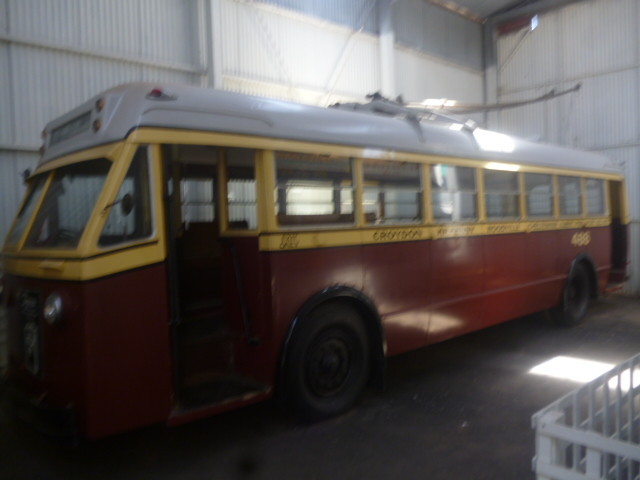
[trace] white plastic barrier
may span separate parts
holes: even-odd
[[[596,479],[619,480],[640,480],[640,358],[639,354],[534,414],[531,422],[536,433],[536,453],[532,463],[538,480],[592,480]]]

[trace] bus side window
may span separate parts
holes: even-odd
[[[229,229],[252,230],[257,229],[257,204],[256,183],[254,163],[255,159],[255,150],[239,148],[230,148],[226,150],[227,174],[227,201],[228,223]]]
[[[487,218],[498,219],[516,219],[520,217],[519,202],[520,196],[519,189],[518,174],[515,172],[496,170],[485,170],[484,175],[485,199]]]
[[[558,176],[559,197],[560,211],[560,216],[580,216],[582,213],[581,190],[581,181],[579,177],[563,176]]]
[[[420,165],[406,162],[390,162],[366,160],[363,162],[364,184],[364,196],[363,200],[366,222],[380,224],[417,223],[422,220],[421,206],[422,202],[422,191],[420,177]]]
[[[526,213],[528,217],[553,217],[553,178],[551,174],[524,173],[526,197]]]
[[[353,200],[354,194],[353,183],[352,162],[350,158],[286,152],[276,152],[276,184],[277,193],[276,214],[280,225],[314,225],[344,223],[354,224]]]
[[[152,211],[151,206],[149,161],[147,155],[147,146],[138,148],[114,202],[110,207],[110,212],[99,239],[99,246],[104,247],[146,238],[152,235],[153,231]]]
[[[431,190],[433,217],[435,222],[450,221],[468,221],[477,219],[477,193],[475,168],[438,164],[431,166],[430,174],[431,180]]]
[[[607,214],[606,210],[605,193],[604,181],[600,179],[586,179],[586,196],[587,214],[595,216],[603,215]]]

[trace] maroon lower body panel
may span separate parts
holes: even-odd
[[[244,397],[179,415],[171,414],[174,400],[171,338],[169,322],[169,288],[166,264],[159,264],[88,282],[55,282],[7,275],[4,279],[9,310],[9,378],[12,390],[42,411],[49,410],[75,420],[80,435],[96,438],[159,422],[175,424],[258,401],[271,395],[275,384],[281,355],[291,324],[309,300],[339,286],[367,298],[380,316],[387,355],[394,355],[560,304],[565,281],[576,259],[585,258],[594,265],[597,287],[602,291],[606,287],[611,267],[611,229],[603,228],[558,231],[458,238],[281,252],[259,252],[257,238],[235,240],[224,249],[224,294],[236,371],[259,382],[263,388]],[[53,291],[63,296],[64,312],[61,324],[49,325],[42,317],[42,304]]]
[[[86,352],[86,371],[87,433],[89,437],[106,435],[163,421],[167,418],[171,407],[172,380],[171,346],[168,311],[169,304],[166,267],[163,263],[90,283],[85,286]]]
[[[89,438],[96,438],[163,421],[168,417],[172,393],[169,326],[166,267],[161,264],[89,282],[57,282],[9,276],[6,281],[9,293],[9,345],[10,351],[9,380],[16,397],[26,406],[36,400],[39,410],[67,410],[74,419],[76,432]],[[43,300],[54,291],[63,297],[63,318],[58,325],[49,325],[41,316]],[[26,345],[24,328],[27,320],[38,325],[37,365],[34,366],[32,347]],[[26,298],[30,298],[31,310],[26,308]]]
[[[587,245],[576,245],[574,235],[586,229],[430,240],[414,242],[275,253],[269,254],[276,322],[276,338],[283,339],[291,320],[309,298],[330,286],[341,285],[360,291],[372,301],[382,319],[388,354],[393,355],[480,329],[511,319],[554,307],[560,303],[565,281],[575,259],[584,256],[592,261],[596,270],[598,291],[604,291],[611,266],[611,232],[608,227],[588,229],[590,241]]]

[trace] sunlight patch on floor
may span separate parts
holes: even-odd
[[[586,383],[596,378],[612,369],[616,365],[598,361],[567,356],[558,356],[537,365],[528,372],[532,374],[567,380],[579,383]]]

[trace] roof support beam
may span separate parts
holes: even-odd
[[[202,49],[206,58],[204,62],[207,66],[207,76],[206,86],[212,88],[223,89],[224,85],[223,64],[222,54],[223,50],[222,8],[220,0],[206,0],[207,4],[202,9],[205,13],[206,22],[202,27],[204,31],[201,37]]]
[[[381,90],[384,96],[394,97],[397,95],[395,81],[395,35],[393,27],[392,14],[392,3],[396,0],[378,0],[379,30],[379,40],[380,68],[381,84]]]

